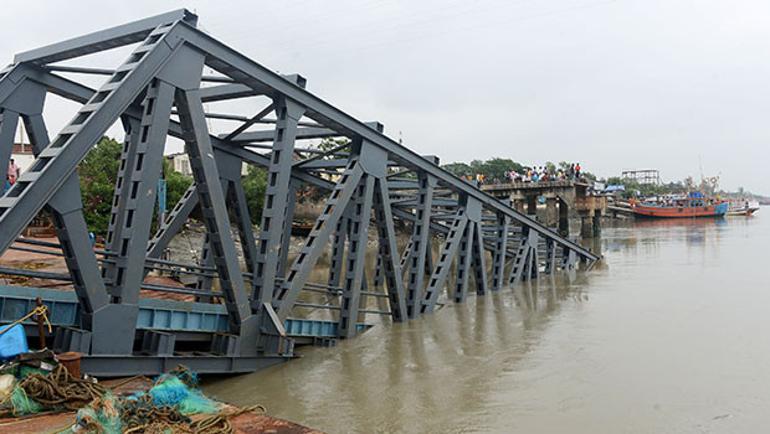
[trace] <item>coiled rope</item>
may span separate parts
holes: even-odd
[[[106,390],[103,386],[87,380],[73,377],[65,367],[60,364],[51,372],[45,375],[33,373],[20,382],[19,386],[26,393],[27,397],[47,407],[63,407],[70,410],[76,410],[85,406],[95,399],[103,396]]]

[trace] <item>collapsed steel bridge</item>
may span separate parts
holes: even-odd
[[[37,160],[0,199],[0,254],[19,241],[20,232],[45,208],[52,216],[59,242],[49,245],[61,249],[68,269],[67,275],[16,269],[19,274],[71,282],[74,292],[11,286],[0,287],[1,321],[9,322],[29,310],[38,296],[50,307],[55,330],[51,345],[58,351],[78,351],[84,354],[84,369],[98,375],[155,374],[182,362],[203,373],[249,372],[294,357],[294,343],[324,343],[362,333],[371,314],[401,323],[430,313],[446,299],[461,303],[466,298],[471,275],[479,296],[545,273],[591,267],[600,257],[440,168],[436,157],[424,157],[385,136],[381,123],[359,121],[307,91],[301,75],[278,75],[196,28],[198,17],[186,10],[178,10],[21,53],[0,74],[0,162],[8,161],[19,121],[25,124]],[[91,245],[83,213],[77,166],[97,142],[117,121],[123,125],[125,135],[105,249],[96,251]],[[167,137],[182,139],[193,171],[194,183],[153,234],[154,207]],[[328,193],[322,212],[290,264],[289,245],[297,189],[309,185]],[[207,231],[199,264],[187,264],[161,259],[161,254],[197,208]],[[241,178],[244,163],[267,168],[267,188],[259,233],[254,233]],[[48,92],[83,105],[68,124],[51,141],[42,115]],[[122,65],[113,70],[64,65],[60,62],[131,44],[137,45]],[[196,287],[174,288],[144,283],[148,271],[169,268],[198,275]],[[203,104],[227,102],[260,96],[268,103],[247,114],[205,111]],[[373,219],[379,247],[375,275],[366,277],[364,263],[370,223]],[[341,136],[351,141],[325,152],[296,146],[297,141]],[[196,302],[170,301],[139,297],[141,288],[195,295]],[[325,249],[331,252],[326,282],[310,282],[311,273]],[[214,135],[208,130],[207,119],[228,119],[239,124],[227,134]],[[67,78],[67,73],[108,76],[96,90]],[[301,314],[311,308],[329,309],[330,319],[309,319]],[[396,226],[411,232],[407,246],[399,252],[396,239]],[[330,303],[312,304],[300,296],[309,291],[322,294]],[[371,297],[384,301],[380,310],[369,310],[365,301]],[[429,244],[437,237],[443,242],[435,259]],[[204,75],[204,66],[216,72]]]

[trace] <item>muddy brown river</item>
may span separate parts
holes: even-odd
[[[590,272],[573,275],[560,274],[483,297],[471,296],[466,304],[448,306],[425,318],[404,324],[378,325],[359,337],[330,348],[301,347],[301,359],[256,373],[213,381],[206,386],[206,393],[242,405],[261,403],[274,415],[333,433],[456,433],[479,432],[511,433],[712,433],[767,432],[770,421],[770,288],[769,279],[770,209],[764,207],[755,218],[731,217],[724,220],[642,222],[604,229],[601,241],[605,262]]]

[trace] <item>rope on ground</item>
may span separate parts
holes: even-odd
[[[226,410],[214,415],[192,422],[186,417],[180,414],[169,407],[144,407],[140,405],[128,412],[123,411],[122,415],[124,434],[152,434],[169,432],[191,434],[232,434],[234,431],[230,420],[236,417],[249,412],[258,412],[262,415],[266,411],[263,406],[257,405],[235,410]]]
[[[168,406],[157,406],[153,404],[150,394],[145,394],[136,399],[124,400],[121,407],[120,416],[123,425],[124,433],[142,433],[155,432],[150,429],[160,428],[160,426],[173,427],[173,432],[183,432],[182,429],[191,422],[189,418],[181,414],[178,409]]]
[[[257,412],[263,415],[267,410],[261,405],[254,405],[248,407],[232,410],[225,410],[215,415],[210,416],[194,422],[190,425],[194,433],[207,434],[229,434],[233,433],[233,428],[230,420],[236,417],[249,412]]]
[[[35,373],[31,374],[20,383],[19,387],[25,391],[27,397],[47,407],[61,406],[70,410],[76,410],[85,406],[96,398],[103,396],[106,390],[103,386],[89,381],[73,377],[63,365],[58,365],[53,371],[46,375]]]

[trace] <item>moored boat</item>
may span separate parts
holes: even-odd
[[[750,216],[754,214],[760,207],[759,202],[755,201],[736,201],[730,202],[728,210],[726,215],[737,216]]]
[[[711,217],[722,217],[728,212],[728,203],[717,199],[707,198],[699,193],[692,193],[686,197],[669,199],[662,201],[648,201],[644,202],[634,201],[631,202],[631,209],[635,216],[653,218],[688,218]]]

